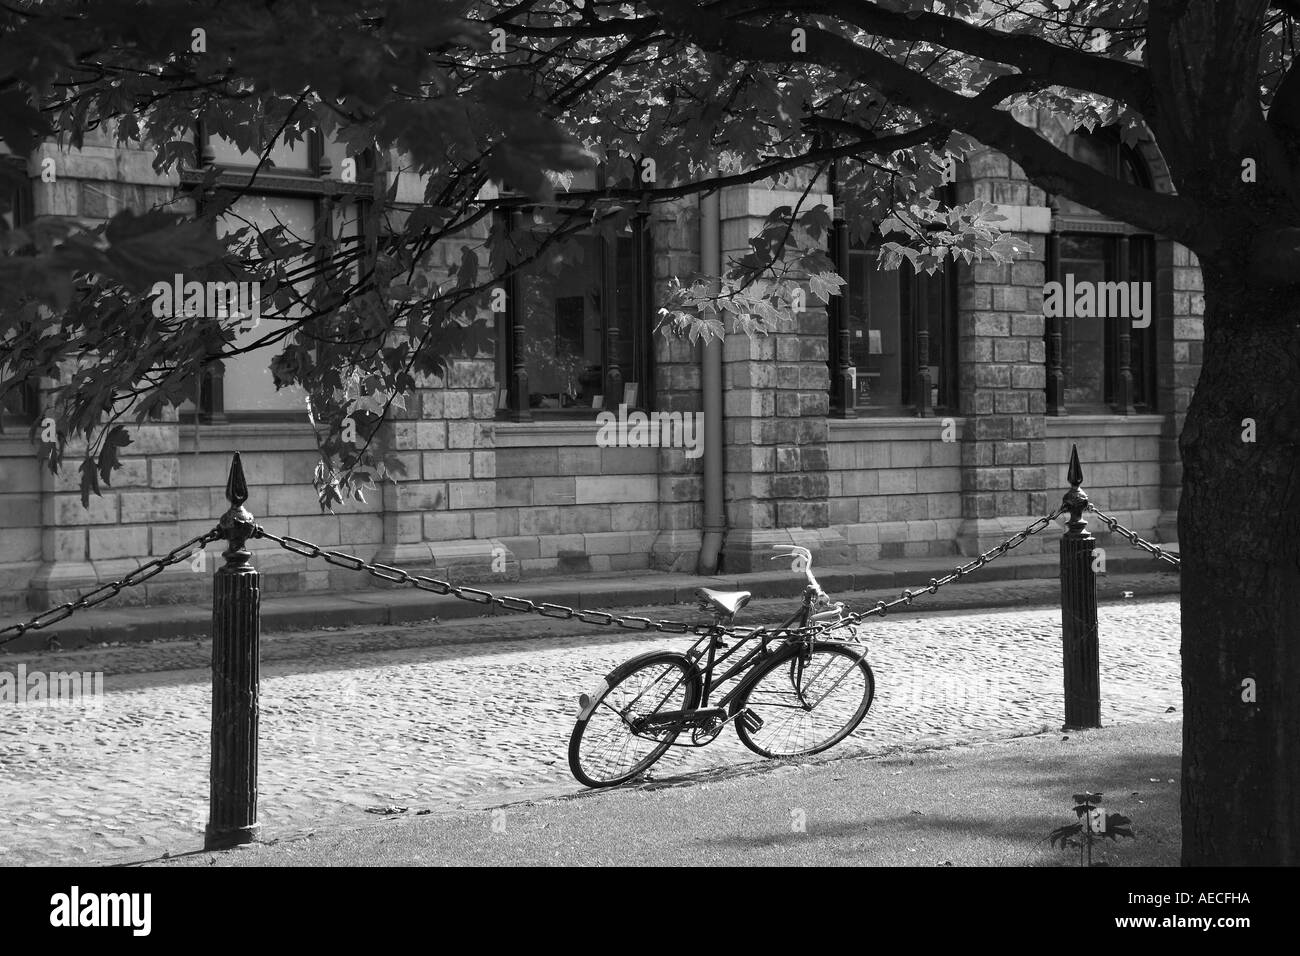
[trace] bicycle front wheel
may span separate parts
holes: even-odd
[[[633,721],[661,712],[689,710],[696,707],[701,693],[699,672],[684,655],[665,651],[651,653],[629,660],[612,671],[593,694],[584,698],[585,705],[571,735],[569,754],[570,769],[577,780],[587,787],[607,787],[623,783],[642,773],[663,755],[679,734],[681,728],[670,725],[653,731],[633,732]]]
[[[811,755],[826,750],[846,738],[864,718],[874,698],[874,676],[863,655],[846,646],[831,642],[816,642],[809,653],[801,654],[799,645],[791,645],[755,674],[746,690],[735,701],[733,713],[747,707],[760,721],[747,722],[744,716],[736,721],[737,732],[744,746],[765,757],[785,757]]]

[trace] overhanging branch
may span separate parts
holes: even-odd
[[[985,145],[998,149],[1018,163],[1035,183],[1124,222],[1188,243],[1201,224],[1195,205],[1178,197],[1154,193],[1099,172],[1065,154],[1006,113],[979,99],[952,92],[886,57],[812,25],[807,26],[807,52],[792,52],[788,37],[769,28],[759,28],[709,15],[705,10],[679,0],[647,0],[662,15],[665,27],[709,50],[721,52],[737,60],[780,63],[803,62],[823,66],[866,79],[892,98],[939,124],[967,132]]]

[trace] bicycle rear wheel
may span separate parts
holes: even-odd
[[[747,707],[762,723],[753,730],[743,717],[735,722],[738,734],[745,747],[767,758],[812,755],[830,748],[852,733],[865,716],[874,698],[874,676],[864,657],[844,645],[831,642],[815,642],[805,660],[801,658],[799,644],[790,645],[752,677],[750,685],[733,703],[733,713]]]
[[[701,693],[699,672],[683,654],[663,651],[649,653],[625,662],[607,676],[599,689],[589,697],[571,735],[569,751],[570,768],[577,781],[588,787],[607,787],[623,783],[642,773],[664,754],[680,733],[680,728],[666,727],[655,732],[633,733],[630,724],[633,719],[661,712],[692,709],[697,706]]]

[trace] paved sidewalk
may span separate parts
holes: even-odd
[[[1078,866],[1078,852],[1050,848],[1046,838],[1053,828],[1074,822],[1072,794],[1085,790],[1103,793],[1103,807],[1131,818],[1134,839],[1103,840],[1093,859],[1111,866],[1178,866],[1181,722],[1169,721],[1062,734],[1058,732],[970,746],[902,752],[883,757],[824,759],[809,763],[776,762],[658,781],[634,787],[420,816],[397,815],[375,825],[324,830],[299,838],[212,854],[200,852],[151,863],[176,866],[597,865]]]
[[[697,587],[750,591],[756,599],[775,598],[797,601],[803,577],[777,562],[777,570],[711,577],[646,571],[602,576],[589,574],[473,585],[493,592],[584,609],[601,609],[694,604]],[[518,617],[517,613],[413,589],[378,588],[262,598],[262,630],[267,633],[334,627],[386,626],[477,617]],[[210,636],[211,610],[209,604],[114,608],[110,602],[10,642],[4,652],[203,637]],[[917,597],[916,610],[1014,606],[1059,601],[1059,559],[1054,547],[1048,553],[1003,556],[934,594]],[[956,555],[937,558],[881,560],[850,566],[813,567],[824,590],[860,609],[867,593],[871,601],[896,598],[905,588],[918,589],[971,559]],[[1178,594],[1178,573],[1140,551],[1109,545],[1106,576],[1099,578],[1099,596],[1119,598],[1127,590],[1145,595]],[[30,616],[9,614],[0,623],[5,626]],[[1177,552],[1176,543],[1162,546]]]
[[[578,788],[566,764],[579,695],[627,658],[654,649],[684,648],[690,640],[516,615],[438,624],[270,635],[262,644],[258,813],[269,839],[367,821],[367,807],[395,804],[416,812],[572,793]],[[0,865],[137,861],[198,848],[206,819],[211,738],[211,642],[186,640],[1,657],[0,670],[102,671],[105,694],[97,707],[26,705],[0,708]],[[876,702],[855,734],[826,756],[877,755],[1041,732],[1060,725],[1063,709],[1059,607],[1045,606],[986,611],[892,614],[865,627],[876,684]],[[1166,598],[1106,602],[1100,607],[1102,720],[1108,725],[1175,719],[1183,712],[1179,667],[1179,604]],[[764,763],[726,732],[708,748],[671,750],[651,772],[661,779]],[[673,609],[645,609],[656,617]]]

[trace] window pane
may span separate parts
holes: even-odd
[[[225,361],[224,407],[226,411],[281,411],[306,412],[305,393],[298,387],[276,390],[269,366],[270,355],[264,350],[238,355]],[[315,201],[310,199],[246,195],[237,200],[217,225],[220,236],[252,224],[261,232],[283,225],[294,236],[309,242],[315,236]],[[263,314],[256,328],[243,328],[234,340],[233,348],[245,347],[273,331],[285,320]],[[305,280],[296,286],[304,296],[310,288],[310,280]],[[302,306],[295,306],[287,312],[289,316],[303,314]]]
[[[1109,320],[1098,318],[1062,316],[1059,320],[1062,333],[1063,366],[1065,377],[1065,400],[1068,406],[1101,406],[1106,402],[1105,385],[1106,327]],[[1084,282],[1098,283],[1107,281],[1107,269],[1111,240],[1100,236],[1061,235],[1059,239],[1059,260],[1057,280],[1065,285],[1071,275],[1075,285]]]
[[[945,322],[946,304],[949,294],[949,273],[957,268],[955,263],[948,262],[944,269],[931,275],[922,272],[915,278],[915,301],[912,305],[912,322],[919,340],[920,331],[928,332],[928,363],[931,389],[930,402],[932,407],[942,407],[949,385],[943,371],[956,356],[951,356],[946,334],[947,328]],[[903,369],[904,375],[912,374],[909,366]],[[919,401],[920,396],[913,396],[913,401]]]
[[[880,271],[876,269],[876,251],[851,250],[849,258],[850,365],[857,369],[857,405],[861,408],[880,408],[901,406],[904,400],[902,387],[904,362],[910,351],[903,348],[900,314],[900,273],[896,271]]]
[[[269,158],[274,165],[275,170],[286,171],[309,172],[311,168],[309,146],[304,138],[290,145],[279,141],[272,147]],[[252,167],[256,166],[260,157],[260,153],[241,151],[232,141],[217,135],[211,135],[209,139],[209,145],[213,151],[215,161],[218,165]],[[263,167],[264,171],[269,167]]]
[[[1065,150],[1072,158],[1086,164],[1099,172],[1112,176],[1116,175],[1116,156],[1118,145],[1105,137],[1079,134],[1073,134],[1066,139]],[[1101,214],[1092,209],[1063,196],[1057,195],[1055,201],[1060,213],[1069,216],[1080,216],[1101,218]]]
[[[529,380],[529,407],[538,408],[591,407],[593,397],[601,392],[603,304],[601,295],[603,259],[600,241],[587,235],[574,240],[572,255],[556,275],[534,265],[521,272],[519,284],[525,331],[524,358]]]

